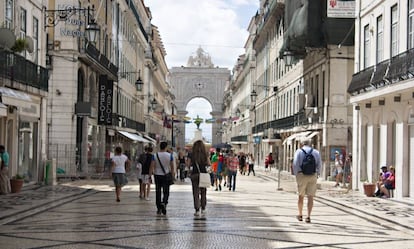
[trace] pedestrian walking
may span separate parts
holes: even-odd
[[[340,151],[335,151],[335,166],[336,174],[335,179],[336,177],[336,182],[335,187],[339,187],[341,182],[343,181],[343,164],[342,155],[338,152]]]
[[[269,170],[270,172],[271,170],[271,168],[274,163],[274,158],[273,160],[272,152],[270,152],[266,158],[265,161],[265,170],[266,172],[268,168]]]
[[[250,153],[249,155],[248,153],[247,161],[249,169],[248,170],[248,175],[249,177],[250,173],[254,173],[253,174],[255,177],[254,164],[254,158],[252,153]]]
[[[9,169],[8,171],[9,165],[9,155],[7,151],[6,152],[5,147],[4,145],[0,145],[0,158],[1,162],[0,179],[0,194],[7,194],[11,192],[10,182],[9,175]]]
[[[207,173],[207,169],[210,165],[209,157],[205,145],[202,140],[197,140],[193,145],[193,152],[191,158],[189,158],[191,167],[191,176],[193,199],[195,211],[194,216],[204,216],[207,202],[206,194],[207,192],[207,188],[199,187],[199,180],[200,173]],[[201,212],[199,211],[201,207]]]
[[[298,190],[298,213],[297,218],[299,221],[303,221],[302,209],[303,211],[304,196],[307,195],[307,217],[305,221],[310,224],[311,220],[311,214],[313,206],[313,200],[316,193],[317,187],[317,176],[319,175],[322,162],[321,161],[320,154],[318,150],[314,149],[310,146],[310,140],[303,140],[302,143],[302,148],[298,149],[295,153],[293,163],[293,170],[296,177],[297,186]],[[311,163],[313,168],[312,171],[309,171],[308,167]],[[305,169],[305,161],[307,166]]]
[[[179,177],[182,182],[184,182],[186,177],[186,157],[183,151],[179,151],[178,157],[179,167]]]
[[[151,184],[152,183],[150,170],[153,157],[153,147],[149,145],[148,145],[144,147],[144,153],[140,155],[139,162],[142,166],[141,173],[140,193],[140,197],[146,199],[144,200],[150,201],[149,196]]]
[[[247,162],[246,160],[247,160],[245,153],[244,155],[244,152],[240,152],[239,155],[238,160],[239,158],[239,165],[240,173],[241,175],[245,175],[246,169],[245,170]]]
[[[157,214],[162,214],[166,215],[170,189],[170,184],[167,177],[167,174],[172,173],[173,179],[175,178],[174,163],[174,158],[172,154],[167,152],[167,142],[160,142],[160,148],[159,152],[155,153],[153,157],[151,168],[152,168],[151,172],[154,172],[154,176],[156,192],[156,200]]]
[[[228,180],[227,183],[229,191],[233,190],[234,191],[235,191],[236,185],[236,178],[239,165],[239,158],[233,153],[235,152],[231,150],[227,159],[228,176]]]
[[[126,168],[128,168],[130,164],[130,160],[128,158],[125,154],[122,154],[122,148],[120,147],[116,147],[115,150],[115,155],[111,158],[112,164],[111,172],[113,181],[115,186],[116,197],[116,201],[120,203],[120,198],[122,187],[126,185],[128,182],[126,175]]]

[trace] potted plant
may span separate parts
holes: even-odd
[[[12,51],[17,52],[21,52],[25,50],[27,46],[27,43],[25,39],[21,38],[17,38],[12,48],[11,49]]]
[[[10,179],[11,191],[13,193],[19,193],[21,190],[23,186],[24,180],[24,176],[17,174],[15,176]]]
[[[365,182],[363,185],[364,190],[364,194],[368,197],[374,197],[375,193],[376,187],[375,183],[373,183]]]

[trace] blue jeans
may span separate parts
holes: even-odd
[[[229,187],[229,190],[231,190],[231,188],[234,192],[235,191],[236,183],[236,179],[237,171],[229,171],[228,174],[229,172],[228,178],[229,182],[227,183]]]

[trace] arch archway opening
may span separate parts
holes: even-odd
[[[212,124],[205,121],[212,118],[211,114],[212,110],[212,106],[210,102],[204,98],[197,97],[192,99],[188,102],[186,106],[187,116],[191,118],[191,123],[186,123],[185,128],[185,143],[187,144],[196,138],[197,130],[197,125],[195,122],[197,118],[201,118],[200,119],[199,129],[201,130],[201,135],[205,142],[210,143],[212,142]]]

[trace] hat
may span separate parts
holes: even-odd
[[[339,154],[339,151],[335,151],[335,154]]]
[[[388,167],[384,165],[385,166],[381,166],[381,169],[386,168]]]

